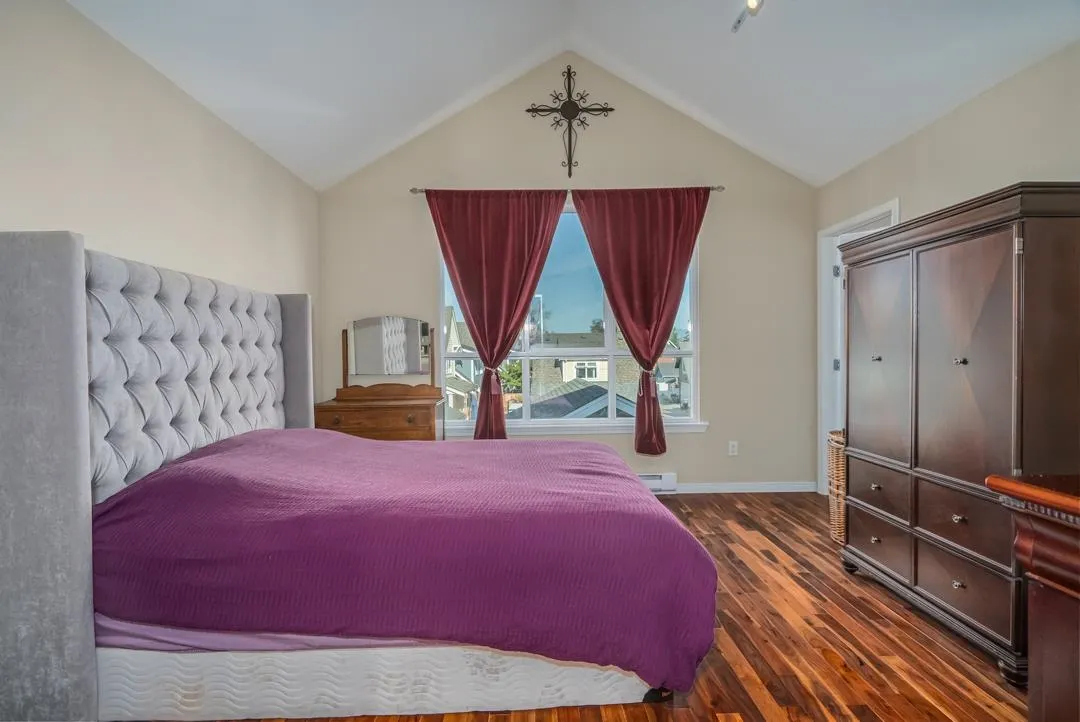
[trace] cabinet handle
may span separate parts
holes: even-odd
[[[406,418],[406,422],[409,424],[413,424],[415,419],[414,415],[410,413],[411,414],[408,414]]]
[[[966,588],[966,584],[959,580],[953,580],[952,585],[953,589],[957,590]]]
[[[879,537],[875,536],[871,536],[870,540],[872,544],[880,544],[882,540]]]
[[[871,483],[870,485],[870,489],[874,491],[878,491],[882,490],[882,485],[877,483]]]
[[[964,357],[953,358],[953,364],[957,366],[966,365],[968,364],[968,359]]]
[[[872,355],[870,360],[873,362],[881,362],[882,360],[882,356],[880,355]]]
[[[332,420],[332,424],[335,425],[340,425],[341,421],[341,417],[339,415],[335,415]]]
[[[958,524],[966,522],[967,518],[965,516],[958,514],[953,514],[951,519],[954,524]]]

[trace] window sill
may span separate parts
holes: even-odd
[[[551,422],[531,422],[527,424],[507,423],[507,434],[509,438],[536,436],[587,436],[617,434],[634,434],[634,420],[585,423]],[[670,421],[665,423],[666,434],[703,433],[708,429],[709,421]],[[472,438],[474,431],[473,425],[446,423],[445,428],[445,438]]]

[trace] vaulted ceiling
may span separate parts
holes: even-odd
[[[575,51],[812,185],[827,182],[1016,72],[1080,38],[1080,0],[765,0],[759,13],[733,34],[730,28],[746,0],[69,0],[77,9],[313,187],[326,188],[563,50]]]

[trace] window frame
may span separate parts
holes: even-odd
[[[521,350],[512,350],[506,360],[520,359],[522,366],[522,418],[506,419],[506,427],[510,435],[586,435],[614,433],[619,434],[633,433],[635,419],[616,416],[617,390],[614,382],[617,360],[633,359],[628,349],[619,348],[616,344],[616,324],[611,306],[605,294],[603,299],[604,311],[604,346],[591,348],[531,348],[527,332],[521,334]],[[574,418],[532,419],[531,415],[530,362],[535,359],[598,361],[606,360],[608,364],[608,418]],[[708,422],[701,418],[700,391],[701,369],[700,358],[701,338],[699,276],[699,249],[695,247],[688,272],[690,303],[690,319],[693,342],[692,350],[662,354],[666,356],[688,358],[691,362],[691,414],[687,417],[665,417],[664,424],[667,431],[675,433],[700,433],[708,429]],[[479,359],[475,353],[446,352],[447,331],[441,321],[437,326],[439,350],[437,381],[445,389],[446,363],[459,359]],[[472,437],[475,421],[448,420],[444,424],[446,437]],[[437,318],[443,319],[446,306],[445,262],[437,248],[439,269],[438,296],[440,303]],[[562,214],[577,214],[569,198]]]

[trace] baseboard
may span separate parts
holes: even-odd
[[[676,494],[714,494],[737,493],[773,493],[796,492],[817,492],[817,483],[813,481],[786,481],[782,482],[718,482],[696,483],[678,483]]]

